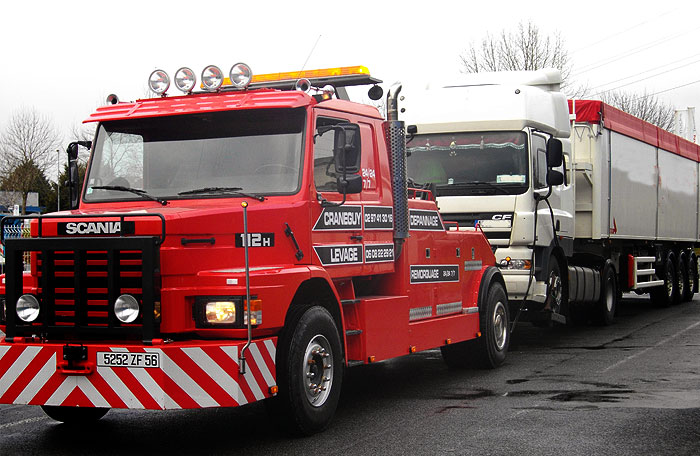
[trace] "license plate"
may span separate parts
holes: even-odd
[[[124,367],[147,368],[160,368],[160,360],[159,353],[141,353],[119,352],[97,352],[97,367]]]

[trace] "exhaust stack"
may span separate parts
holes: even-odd
[[[406,156],[405,127],[404,122],[398,120],[398,97],[402,87],[398,82],[389,91],[387,95],[387,120],[384,124],[384,129],[386,144],[390,154],[390,159],[394,220],[394,233],[395,255],[396,259],[400,256],[405,239],[409,237],[409,217],[408,202]]]

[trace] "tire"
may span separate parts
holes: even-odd
[[[694,294],[697,290],[697,271],[696,258],[694,254],[690,254],[686,256],[685,268],[686,272],[686,284],[685,293],[683,297],[683,301],[686,302],[692,301]]]
[[[691,291],[694,293],[692,294],[698,293],[699,289],[700,277],[700,270],[698,266],[698,261],[697,256],[693,253],[690,258],[690,266],[691,276],[693,277],[694,281]]]
[[[681,252],[678,256],[677,261],[675,267],[676,275],[677,291],[675,299],[673,304],[678,304],[685,301],[687,296],[688,288],[688,272],[686,258],[685,254]]]
[[[277,396],[268,400],[268,409],[278,421],[284,431],[296,436],[308,436],[320,432],[329,426],[337,407],[343,378],[343,364],[342,347],[338,330],[332,316],[325,308],[318,306],[305,306],[293,310],[278,344],[277,376],[279,391]]]
[[[616,272],[612,262],[608,260],[605,264],[601,273],[601,294],[598,302],[594,305],[593,312],[593,319],[595,323],[607,326],[613,323],[619,295],[618,289]]]
[[[672,254],[667,254],[659,269],[657,267],[657,276],[664,279],[664,285],[657,287],[651,289],[651,298],[654,303],[655,304],[661,307],[667,307],[673,304],[675,301],[677,293],[677,283],[675,269],[674,258]]]
[[[68,424],[88,424],[99,420],[109,412],[109,408],[72,407],[56,406],[49,406],[45,405],[41,407],[45,413],[47,415],[54,420]]]
[[[440,347],[443,359],[449,368],[457,368],[474,367],[488,369],[493,369],[501,365],[505,360],[510,340],[509,326],[510,322],[507,297],[505,290],[500,282],[493,282],[489,287],[487,297],[479,316],[481,337],[476,339]]]

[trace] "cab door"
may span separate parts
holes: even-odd
[[[382,192],[381,186],[383,170],[378,169],[377,124],[361,118],[330,111],[319,111],[315,119],[315,124],[313,180],[317,196],[312,213],[312,243],[316,262],[326,268],[333,277],[343,277],[374,274],[393,271],[394,252],[393,239],[393,213],[390,201],[390,192]],[[358,125],[360,133],[362,192],[344,195],[338,189],[337,181],[339,174],[335,167],[333,148],[337,131],[325,127],[353,123]],[[383,200],[384,193],[389,193],[389,202]]]

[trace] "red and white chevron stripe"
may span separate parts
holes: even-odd
[[[246,352],[246,371],[244,375],[239,374],[239,354],[245,343],[173,343],[161,346],[122,346],[88,345],[88,361],[83,364],[89,368],[89,373],[75,374],[61,369],[63,345],[46,344],[0,343],[0,403],[17,404],[150,409],[177,409],[243,405],[272,396],[272,387],[276,385],[275,360],[277,337],[254,341]],[[160,367],[112,367],[96,366],[97,352],[159,353]]]

